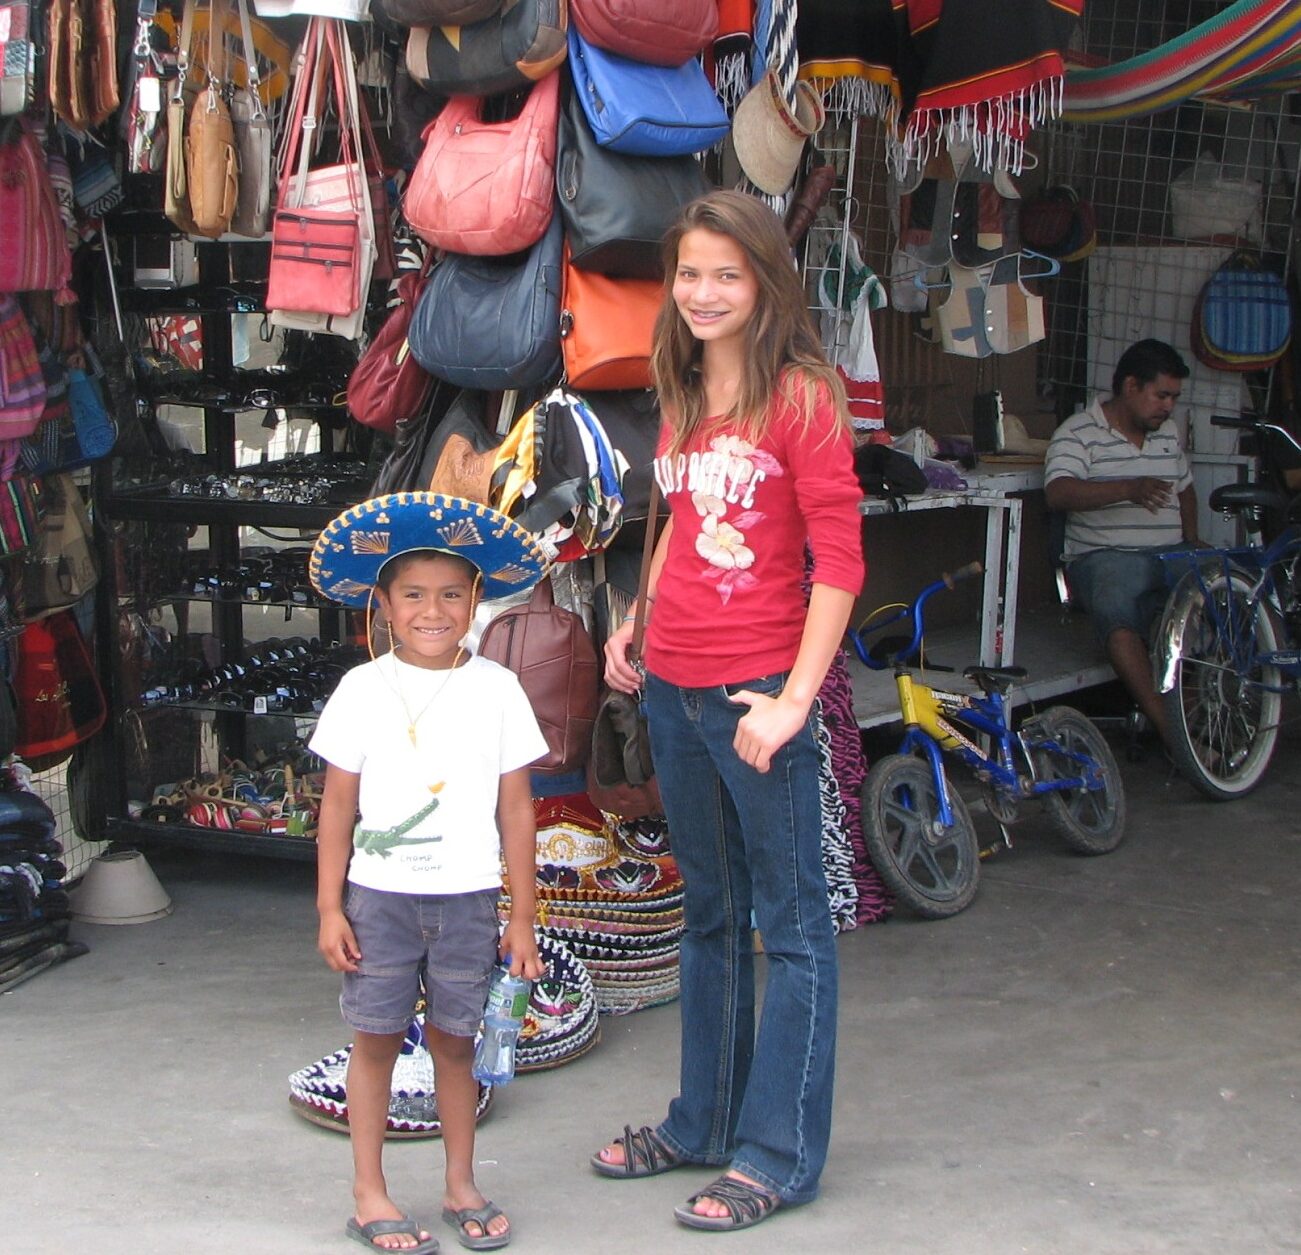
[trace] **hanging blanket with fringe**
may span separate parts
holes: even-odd
[[[796,43],[800,61],[799,76],[813,83],[823,93],[828,114],[838,119],[861,114],[895,120],[905,83],[915,91],[920,72],[907,31],[906,12],[888,0],[799,0],[796,24]]]
[[[1113,65],[1068,68],[1063,116],[1073,122],[1108,122],[1140,117],[1173,107],[1192,97],[1241,100],[1292,89],[1301,75],[1301,6],[1294,0],[1238,0],[1210,19],[1153,50]]]

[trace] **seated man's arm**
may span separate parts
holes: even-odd
[[[1098,509],[1124,502],[1140,505],[1154,513],[1169,502],[1172,494],[1172,486],[1169,481],[1152,477],[1134,477],[1101,481],[1085,480],[1066,475],[1053,479],[1045,485],[1045,500],[1050,510],[1074,512]],[[1193,511],[1193,530],[1195,535],[1195,506],[1194,502]],[[1183,494],[1180,499],[1182,513]]]

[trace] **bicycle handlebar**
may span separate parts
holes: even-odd
[[[1211,425],[1239,430],[1261,432],[1268,431],[1279,435],[1293,447],[1297,452],[1301,454],[1301,444],[1287,429],[1255,417],[1235,415],[1211,415],[1210,420]]]
[[[867,632],[874,633],[903,619],[912,620],[912,636],[907,644],[882,661],[872,658],[863,640],[864,630],[850,629],[847,634],[856,654],[864,665],[874,670],[884,670],[918,654],[923,633],[924,607],[927,600],[941,590],[953,588],[956,584],[982,574],[985,569],[980,561],[973,561],[952,572],[946,572],[937,580],[925,586],[917,595],[912,603],[895,614],[872,625]]]

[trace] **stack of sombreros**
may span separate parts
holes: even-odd
[[[624,826],[599,811],[583,793],[535,800],[538,835],[537,895],[540,933],[564,945],[576,955],[591,977],[600,1012],[625,1013],[673,1000],[679,989],[678,954],[683,924],[682,879],[668,848],[663,821],[640,820]]]

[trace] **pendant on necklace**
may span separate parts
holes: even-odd
[[[413,748],[417,748],[417,738],[416,729],[414,724],[408,724],[407,733]]]

